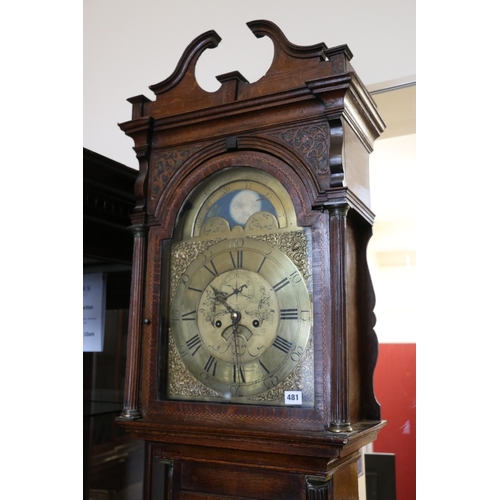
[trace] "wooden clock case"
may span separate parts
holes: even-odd
[[[346,45],[328,48],[322,43],[306,47],[291,44],[275,24],[264,20],[247,23],[256,37],[268,36],[274,44],[274,60],[265,76],[251,84],[237,71],[217,77],[222,86],[214,93],[205,92],[195,81],[195,64],[204,50],[216,47],[221,40],[214,30],[201,35],[188,46],[171,77],[150,87],[157,97],[154,102],[143,96],[132,97],[132,120],[119,125],[133,140],[140,168],[135,188],[136,206],[131,217],[134,249],[124,409],[119,421],[134,437],[147,441],[144,498],[221,499],[357,499],[359,449],[373,441],[384,424],[372,386],[379,344],[374,331],[374,295],[365,254],[375,218],[370,209],[368,160],[374,141],[385,128],[371,97],[349,63],[352,55]],[[310,228],[312,237],[314,372],[315,405],[311,408],[256,406],[168,400],[160,395],[165,329],[161,319],[162,245],[172,239],[177,216],[188,194],[213,173],[245,165],[271,174],[285,187],[293,201],[299,226]]]

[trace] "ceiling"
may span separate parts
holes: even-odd
[[[381,140],[416,133],[416,85],[411,85],[390,91],[374,93],[372,95],[377,105],[378,110],[386,124],[386,128],[380,139]]]

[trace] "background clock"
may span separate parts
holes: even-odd
[[[189,208],[178,222],[180,241],[172,245],[170,252],[170,293],[164,306],[169,312],[169,338],[167,377],[168,383],[167,398],[251,404],[283,405],[291,403],[284,398],[291,392],[295,392],[293,402],[312,407],[314,398],[314,358],[311,331],[313,312],[310,278],[310,245],[307,230],[297,228],[294,223],[296,219],[290,198],[283,186],[269,174],[246,167],[223,171],[206,180],[186,202]],[[291,233],[289,225],[295,225]]]

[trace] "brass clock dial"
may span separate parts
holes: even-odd
[[[299,271],[286,255],[265,241],[251,238],[236,238],[219,242],[200,254],[187,268],[177,287],[172,304],[171,317],[171,330],[179,353],[184,364],[197,380],[227,398],[256,395],[272,389],[292,371],[306,349],[311,325],[311,303],[308,291]]]
[[[247,404],[264,404],[285,405],[284,391],[304,391],[304,406],[313,404],[312,302],[310,298],[308,237],[305,230],[297,227],[293,205],[282,185],[269,174],[246,167],[221,172],[211,177],[187,200],[188,209],[179,218],[176,242],[171,246],[170,275],[168,397],[172,399],[226,401]]]

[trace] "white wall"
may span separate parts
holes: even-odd
[[[170,76],[186,46],[201,33],[213,29],[222,37],[222,41],[216,49],[206,51],[200,59],[197,68],[197,77],[203,88],[213,92],[219,85],[214,76],[238,69],[251,82],[260,78],[268,68],[272,55],[271,42],[267,39],[256,39],[245,23],[257,19],[267,19],[277,24],[292,43],[306,45],[323,42],[329,47],[347,43],[354,55],[352,62],[363,82],[372,89],[395,82],[415,80],[415,0],[386,0],[377,2],[370,0],[254,0],[245,3],[232,0],[184,0],[176,2],[163,0],[83,0],[83,28],[84,72],[83,77],[84,117],[83,146],[136,169],[137,161],[132,150],[132,141],[117,127],[117,123],[129,120],[131,116],[131,106],[125,99],[141,94],[154,98],[148,87]]]
[[[417,175],[416,164],[416,133],[387,139],[376,140],[374,152],[370,155],[370,176],[372,209],[376,216],[373,231],[373,236],[369,244],[368,257],[372,279],[376,295],[375,313],[377,318],[375,329],[380,343],[400,343],[415,342],[418,336],[417,327],[417,274],[416,261],[417,239],[416,214]]]

